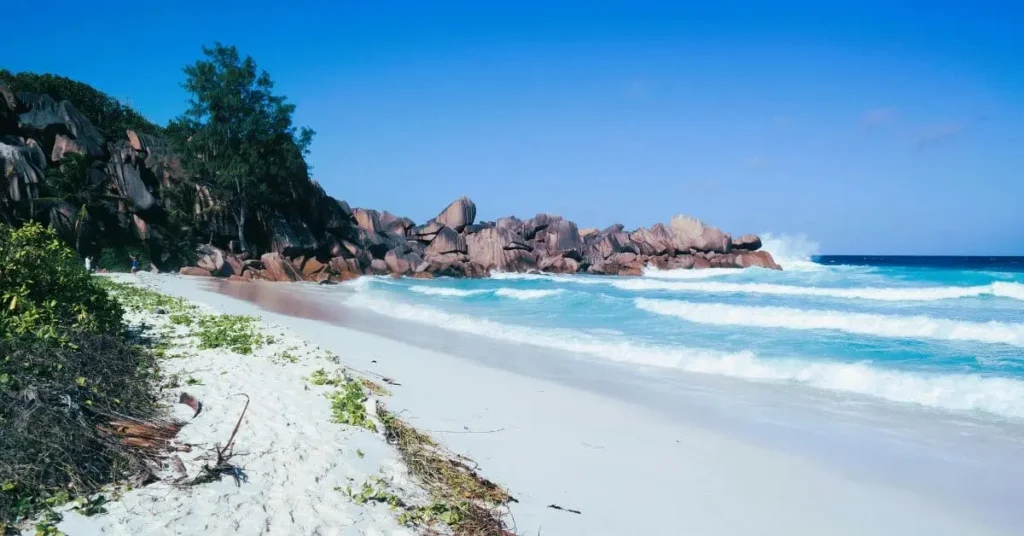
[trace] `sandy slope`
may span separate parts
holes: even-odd
[[[132,535],[265,534],[325,535],[344,534],[412,534],[412,530],[399,526],[388,507],[370,503],[358,505],[342,490],[350,485],[356,489],[370,477],[384,475],[412,496],[423,493],[410,483],[394,450],[379,436],[367,430],[331,423],[330,405],[323,395],[327,388],[310,385],[305,379],[315,369],[335,370],[340,368],[321,351],[277,326],[265,325],[278,342],[247,356],[221,350],[185,350],[187,357],[164,360],[166,374],[182,373],[182,385],[170,392],[188,391],[204,403],[203,411],[180,432],[179,441],[196,446],[192,452],[180,455],[192,475],[203,462],[204,447],[226,442],[244,404],[243,392],[252,400],[236,440],[239,463],[248,479],[238,486],[230,479],[182,490],[160,483],[127,493],[122,499],[107,506],[108,514],[90,517],[67,513],[59,528],[71,536],[98,534]],[[166,321],[166,315],[131,314],[130,322],[162,326]],[[274,356],[285,349],[300,359],[296,362],[274,360]],[[192,412],[186,406],[176,405],[176,416],[188,419]],[[185,385],[189,378],[200,381],[202,385]]]

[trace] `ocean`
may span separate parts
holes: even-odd
[[[347,285],[356,291],[345,298],[345,304],[399,319],[516,344],[526,344],[601,362],[613,362],[651,376],[683,372],[734,378],[742,381],[824,391],[851,402],[862,400],[920,407],[988,421],[1024,421],[1024,258],[947,257],[813,256],[813,244],[787,237],[767,238],[765,248],[776,256],[784,271],[715,269],[679,271],[649,270],[641,277],[557,276],[501,273],[484,280],[364,278]]]

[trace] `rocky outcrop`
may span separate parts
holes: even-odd
[[[671,219],[669,229],[676,251],[692,251],[727,253],[731,248],[731,237],[718,229],[707,225],[702,221],[692,217],[678,214]]]
[[[379,214],[377,211],[360,208],[353,209],[353,215],[358,226],[367,231],[373,233],[379,233],[383,231],[379,218]]]
[[[54,137],[60,134],[71,136],[92,158],[102,158],[105,153],[105,141],[100,133],[88,120],[83,117],[69,101],[56,102],[47,95],[41,95],[21,92],[16,96],[22,111],[18,118],[18,127],[23,132],[42,142],[45,150],[49,153],[52,149]]]
[[[407,235],[411,238],[425,243],[429,243],[435,238],[437,234],[445,225],[440,222],[435,220],[432,220],[422,225],[416,226],[409,229]]]
[[[456,200],[443,210],[434,220],[458,232],[462,232],[467,226],[473,224],[476,214],[476,205],[469,198],[464,196]]]
[[[523,272],[536,269],[537,258],[532,249],[521,237],[507,228],[495,228],[482,230],[466,237],[468,255],[471,261],[491,270],[507,272]]]
[[[394,233],[400,235],[406,235],[408,230],[416,225],[411,219],[404,217],[400,217],[384,210],[379,217],[379,221],[385,231]]]
[[[318,246],[318,242],[304,222],[295,218],[286,218],[282,216],[273,217],[268,223],[269,231],[271,238],[271,251],[290,257],[307,254]]]
[[[762,246],[762,240],[756,235],[748,234],[732,240],[732,246],[734,250],[758,251]]]
[[[159,155],[168,154],[170,151],[169,147],[165,140],[143,133],[137,133],[132,130],[127,130],[126,133],[129,143],[134,150],[149,155]]]
[[[46,167],[46,159],[38,145],[22,143],[19,139],[10,137],[6,138],[0,137],[0,168],[6,181],[6,195],[10,200],[18,202],[31,200],[38,197],[38,188],[44,179],[44,171]]]
[[[352,210],[353,240],[334,239],[326,246],[312,247],[313,237],[301,248],[284,248],[278,253],[264,255],[259,267],[246,265],[240,271],[232,262],[233,255],[207,252],[197,267],[213,275],[282,281],[338,281],[360,276],[392,274],[413,277],[486,277],[491,271],[514,272],[536,271],[560,274],[586,273],[600,275],[640,276],[649,265],[665,270],[757,267],[780,270],[768,252],[759,251],[760,239],[754,235],[744,235],[734,243],[729,235],[692,217],[675,216],[669,225],[659,224],[629,232],[619,223],[600,230],[592,228],[581,234],[576,224],[557,215],[539,214],[526,221],[513,217],[500,218],[497,222],[473,224],[475,206],[467,199],[460,199],[444,210],[438,218],[415,227],[409,219],[365,209]],[[278,229],[273,232],[276,237],[288,237],[292,232]],[[462,226],[461,232],[443,223],[442,218]]]
[[[663,224],[659,223],[654,225],[649,229],[641,228],[630,234],[629,241],[637,253],[649,256],[665,255],[675,251],[674,240],[673,235],[667,230]]]
[[[0,132],[16,130],[17,124],[18,102],[14,92],[0,79]]]
[[[453,229],[445,226],[441,228],[430,243],[426,250],[428,254],[440,255],[450,253],[468,253],[466,239],[460,235]]]
[[[148,211],[153,208],[156,203],[156,199],[142,179],[143,158],[125,142],[119,142],[113,148],[107,168],[107,175],[111,180],[113,186],[120,196],[128,205],[130,211],[135,213]]]
[[[303,280],[301,274],[290,261],[277,252],[263,254],[260,259],[263,267],[263,275],[268,279],[272,281],[280,281],[291,282]]]
[[[400,248],[396,248],[387,252],[384,259],[387,268],[390,273],[398,275],[409,275],[424,261],[419,255],[413,252],[405,252]]]

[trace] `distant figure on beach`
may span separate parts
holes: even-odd
[[[86,256],[85,259],[85,268],[88,274],[92,272],[92,261],[91,256]]]
[[[136,256],[134,255],[130,255],[131,263],[131,273],[133,274],[137,273],[139,264],[138,265],[138,260]]]

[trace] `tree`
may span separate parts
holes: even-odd
[[[239,244],[244,251],[250,249],[245,229],[251,217],[293,197],[298,185],[308,182],[309,168],[304,159],[314,132],[306,127],[298,129],[291,123],[295,106],[286,102],[285,97],[272,94],[273,84],[267,72],[259,70],[251,56],[241,60],[237,48],[216,43],[212,48],[203,47],[205,58],[183,68],[187,78],[183,86],[191,95],[190,108],[169,124],[168,130],[189,169],[230,212],[237,225]]]
[[[88,162],[86,156],[76,153],[67,153],[57,165],[47,170],[47,179],[43,187],[43,196],[36,201],[49,205],[67,203],[72,207],[73,212],[71,218],[67,223],[73,234],[75,251],[82,252],[82,240],[88,228],[106,208],[101,203],[105,200],[113,202],[118,198],[107,193],[104,181],[92,181],[89,177]]]

